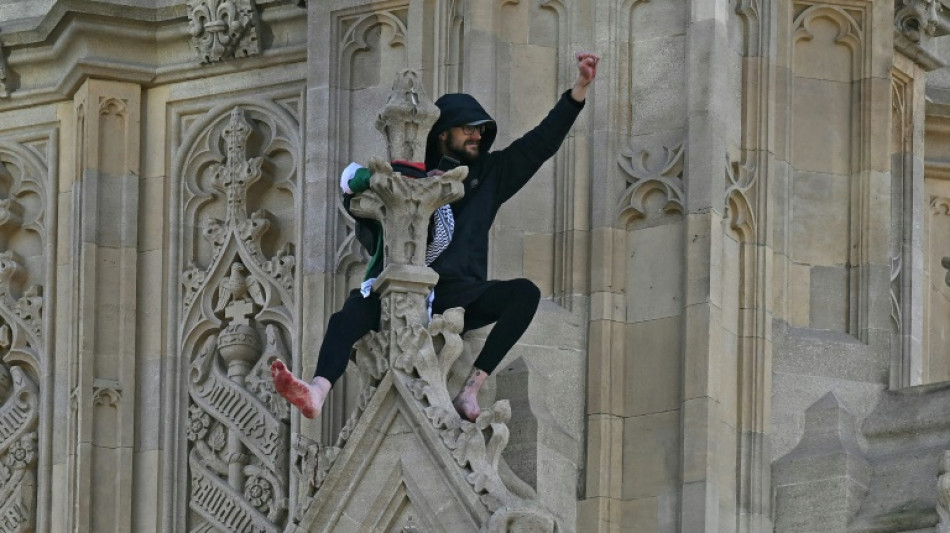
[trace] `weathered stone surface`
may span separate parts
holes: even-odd
[[[923,531],[947,529],[944,385],[950,373],[950,291],[941,259],[950,255],[950,45],[948,0],[855,1],[767,0],[616,1],[110,0],[0,0],[0,411],[0,504],[6,525],[41,531],[303,530],[306,517],[334,515],[320,527],[337,531],[509,530],[556,527],[561,531],[786,531],[811,527],[807,508],[829,518],[816,530]],[[376,190],[355,203],[389,221],[388,236],[424,235],[430,206],[453,196],[424,180],[411,184],[387,171],[385,160],[419,160],[434,112],[428,99],[450,92],[471,92],[497,120],[499,150],[536,124],[574,78],[573,53],[588,48],[604,58],[585,108],[558,154],[498,213],[489,256],[491,278],[531,278],[543,291],[539,313],[479,398],[492,415],[473,426],[456,425],[444,403],[459,386],[491,328],[465,334],[429,322],[421,303],[436,278],[418,261],[425,244],[385,252],[392,267],[379,281],[386,296],[385,332],[365,338],[320,420],[305,420],[273,398],[265,363],[279,357],[300,376],[311,376],[327,319],[362,277],[367,259],[339,202],[338,173],[350,161],[373,166]],[[823,441],[815,436],[812,406],[831,392],[859,430]],[[408,193],[427,207],[412,215],[391,200]],[[413,358],[400,345],[425,348]]]
[[[793,532],[802,531],[848,531],[847,526],[861,504],[870,483],[872,469],[861,448],[854,419],[842,406],[833,392],[829,393],[805,411],[805,432],[797,447],[774,464],[773,477],[777,501],[775,526],[777,530]]]

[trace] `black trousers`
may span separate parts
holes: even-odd
[[[465,306],[465,331],[496,323],[473,366],[490,374],[514,345],[531,323],[540,299],[540,291],[534,283],[523,278],[513,280],[485,282],[485,288],[477,297]],[[341,376],[345,370],[354,343],[371,331],[379,331],[381,305],[379,297],[375,292],[364,298],[355,288],[349,295],[341,310],[330,316],[325,337],[320,349],[315,377],[322,377],[334,384]],[[437,285],[433,307],[437,311],[446,308],[440,305],[439,290]]]

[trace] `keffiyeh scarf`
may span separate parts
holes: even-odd
[[[426,266],[430,266],[448,246],[451,241],[454,230],[454,217],[450,205],[446,204],[438,208],[433,215],[434,233],[432,241],[427,245],[425,261]]]

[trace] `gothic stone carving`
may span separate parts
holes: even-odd
[[[398,173],[394,173],[389,164],[375,157],[368,164],[373,174],[371,178],[371,189],[355,197],[351,203],[351,210],[358,216],[379,220],[382,224],[386,240],[384,244],[385,264],[390,265],[400,265],[423,266],[425,257],[425,241],[429,219],[436,207],[460,199],[464,191],[462,182],[467,174],[467,167],[458,167],[440,177],[417,179],[405,179]]]
[[[249,121],[247,110],[234,106],[222,127],[213,125],[195,142],[198,164],[186,166],[186,185],[193,196],[184,198],[187,213],[195,215],[200,233],[210,247],[210,266],[202,268],[200,255],[182,258],[189,265],[182,273],[184,322],[182,328],[184,348],[191,358],[188,386],[189,398],[187,418],[190,523],[191,530],[280,532],[289,518],[291,481],[289,407],[274,390],[268,366],[277,358],[290,367],[291,356],[285,345],[286,334],[293,330],[292,295],[295,261],[290,241],[285,242],[272,257],[267,257],[264,239],[275,218],[279,225],[292,226],[293,221],[285,221],[261,208],[248,213],[248,192],[251,186],[262,182],[277,187],[273,176],[265,175],[265,156],[248,157],[252,136],[265,155],[279,147],[292,146],[276,120],[270,120],[255,110],[257,120]],[[293,179],[278,186],[293,190]]]
[[[36,526],[36,489],[40,393],[37,381],[45,354],[43,338],[43,316],[44,310],[42,288],[46,274],[31,251],[45,248],[45,178],[47,169],[37,151],[27,145],[0,141],[0,255],[0,532],[32,531]],[[2,51],[0,51],[0,75],[3,74]]]
[[[939,0],[897,0],[895,8],[895,28],[905,37],[912,42],[918,43],[924,38],[945,35],[950,31],[950,25],[944,12],[944,7]]]
[[[0,364],[0,396],[3,402],[0,406],[0,532],[32,531],[35,525],[35,503],[38,415],[39,407],[38,390],[35,384],[23,369],[18,366],[8,366]]]
[[[685,144],[681,142],[670,148],[662,145],[661,150],[633,149],[622,150],[618,163],[629,183],[618,205],[620,219],[628,223],[637,219],[666,214],[682,214],[684,209],[685,191],[683,179]],[[647,197],[658,192],[663,198],[663,205],[651,211]],[[655,158],[659,151],[659,159]]]
[[[415,71],[406,69],[400,72],[395,81],[389,99],[377,118],[376,127],[386,137],[390,160],[418,161],[424,158],[427,133],[439,116],[439,110],[426,95],[419,76]]]
[[[896,0],[894,18],[894,45],[897,50],[918,63],[927,70],[941,68],[947,65],[938,52],[934,47],[933,39],[950,34],[950,15],[942,0]]]
[[[192,44],[198,54],[200,63],[215,63],[229,58],[258,55],[260,51],[257,26],[258,16],[253,0],[188,0],[189,32],[192,37]]]
[[[727,186],[725,196],[724,217],[729,220],[733,229],[743,231],[745,237],[753,238],[756,224],[753,203],[749,196],[754,192],[757,174],[754,163],[746,164],[740,161],[732,161],[727,154],[726,178]]]

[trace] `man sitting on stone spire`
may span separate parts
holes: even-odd
[[[464,419],[474,421],[480,413],[476,395],[488,377],[529,326],[539,304],[540,292],[532,281],[522,278],[511,280],[487,280],[487,267],[489,230],[501,205],[519,191],[547,160],[556,153],[584,105],[589,85],[595,79],[599,57],[590,53],[578,53],[576,57],[579,74],[574,86],[565,92],[540,124],[502,150],[489,152],[497,133],[496,123],[472,96],[460,93],[443,95],[435,102],[441,114],[428,135],[424,167],[429,175],[440,173],[453,164],[464,164],[470,168],[464,182],[464,196],[433,216],[426,263],[440,275],[431,304],[433,312],[440,313],[455,307],[464,307],[464,332],[495,323],[461,390],[453,400],[454,407]],[[271,368],[276,390],[309,418],[318,416],[331,387],[344,372],[353,344],[370,331],[377,331],[380,326],[381,299],[372,289],[372,279],[382,271],[381,261],[371,262],[364,287],[353,290],[340,311],[331,316],[319,355],[315,376],[310,383],[295,378],[279,360]],[[357,193],[368,187],[369,175],[366,169],[350,166],[344,174],[343,187]],[[403,164],[393,169],[410,176],[423,170],[419,164]]]

